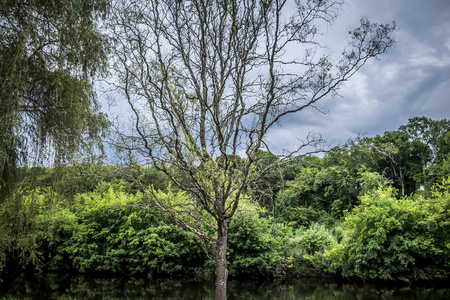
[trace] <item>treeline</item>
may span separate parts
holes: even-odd
[[[423,117],[410,119],[408,124],[381,136],[364,138],[343,147],[336,147],[322,157],[307,157],[288,162],[279,161],[278,167],[266,173],[253,183],[237,214],[230,222],[228,256],[230,276],[278,277],[289,276],[339,276],[406,281],[449,277],[450,266],[450,121],[444,120],[436,121]],[[116,274],[143,274],[149,276],[208,276],[214,272],[214,261],[195,235],[183,229],[164,213],[160,212],[134,182],[128,180],[116,166],[79,164],[70,167],[50,168],[23,168],[18,171],[19,187],[14,194],[0,202],[0,272],[2,280],[24,272],[104,272]],[[164,176],[151,167],[140,168],[140,182],[156,189],[160,199],[167,199],[175,205],[183,203],[190,196],[172,187]],[[277,158],[261,151],[260,163],[252,172],[259,173],[267,163],[277,162]]]

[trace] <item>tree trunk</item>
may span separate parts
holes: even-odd
[[[405,177],[402,170],[402,167],[400,167],[399,174],[401,187],[401,191],[402,197],[404,197],[406,192],[405,189],[406,191],[405,184]]]
[[[215,300],[226,300],[227,280],[228,276],[227,261],[227,256],[226,258],[227,250],[228,223],[228,220],[219,220],[218,223],[218,235],[217,246],[215,255],[216,263],[216,293]]]

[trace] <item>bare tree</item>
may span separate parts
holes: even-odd
[[[392,35],[396,24],[377,25],[363,18],[360,27],[350,32],[349,44],[338,60],[333,60],[329,54],[321,55],[325,48],[317,41],[320,25],[327,26],[334,22],[344,2],[340,0],[313,0],[289,2],[285,0],[206,0],[176,1],[172,0],[120,1],[115,3],[112,28],[115,56],[116,85],[123,93],[135,117],[134,134],[122,134],[122,146],[134,153],[142,165],[150,164],[167,175],[176,186],[190,195],[192,202],[176,205],[164,201],[150,188],[142,187],[158,208],[170,215],[199,237],[216,259],[216,299],[225,299],[228,272],[226,258],[228,223],[236,212],[250,182],[260,175],[252,173],[259,149],[270,150],[265,139],[270,129],[278,124],[285,116],[298,113],[308,107],[313,107],[320,99],[336,97],[339,87],[364,65],[366,61],[383,53],[394,44]],[[318,141],[311,137],[299,149]]]

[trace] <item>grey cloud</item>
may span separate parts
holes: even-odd
[[[369,135],[380,134],[387,130],[395,130],[398,126],[407,122],[408,118],[424,115],[433,118],[448,118],[449,107],[450,77],[450,1],[422,1],[418,0],[408,1],[349,1],[350,12],[346,18],[355,18],[357,14],[367,15],[371,20],[385,22],[392,18],[396,21],[400,28],[397,34],[398,44],[389,53],[372,62],[351,80],[351,84],[347,85],[343,90],[344,100],[330,107],[331,117],[338,123],[345,123],[346,132],[355,130],[368,133]],[[360,104],[365,101],[372,101],[372,107]],[[354,83],[364,80],[366,85],[362,87]],[[367,99],[360,98],[362,92]],[[360,110],[355,112],[355,107]],[[330,131],[335,131],[331,126]]]
[[[325,115],[313,110],[304,111],[297,115],[284,120],[282,129],[277,129],[270,137],[274,144],[287,146],[291,144],[293,136],[303,137],[310,131],[320,132],[327,139],[335,142],[342,141],[355,136],[356,132],[372,136],[390,130],[395,130],[401,125],[407,123],[409,118],[423,115],[436,119],[449,118],[450,107],[450,0],[430,1],[414,0],[384,0],[374,1],[350,0],[347,8],[326,39],[326,45],[341,47],[345,39],[344,35],[350,26],[356,26],[360,16],[366,16],[373,22],[388,22],[395,20],[399,29],[396,35],[398,41],[396,47],[383,56],[367,65],[342,88],[341,93],[344,98],[323,102],[318,106],[329,113]]]
[[[358,0],[349,0],[343,12],[333,28],[324,30],[328,35],[324,40],[334,54],[338,55],[345,44],[348,28],[357,26],[361,16],[366,16],[373,22],[389,22],[395,20],[399,29],[396,34],[397,42],[396,46],[378,60],[374,60],[367,65],[347,83],[343,87],[339,93],[344,97],[331,100],[325,100],[319,104],[319,108],[329,113],[323,114],[313,109],[307,109],[296,115],[283,119],[281,126],[273,129],[270,133],[268,139],[277,149],[290,148],[299,143],[298,139],[305,139],[309,132],[321,133],[329,141],[339,142],[355,136],[356,132],[372,136],[388,130],[396,130],[401,124],[407,124],[408,118],[424,115],[435,119],[450,118],[450,0],[380,0],[376,1]]]

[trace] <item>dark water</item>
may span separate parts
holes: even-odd
[[[214,282],[207,280],[171,279],[119,278],[105,278],[82,276],[47,275],[32,279],[20,278],[16,280],[14,284],[9,286],[8,291],[0,291],[0,300],[13,299],[214,299]],[[299,279],[286,281],[229,280],[228,299],[265,299],[269,300],[294,299],[322,300],[337,299],[355,299],[360,300],[383,299],[387,300],[392,299],[426,299],[445,300],[450,299],[450,287],[441,282],[439,285],[431,284],[417,286],[399,285],[361,284],[332,280],[313,279]]]

